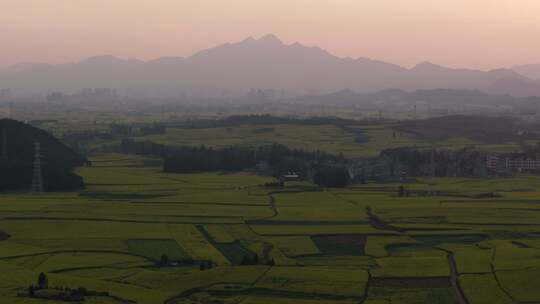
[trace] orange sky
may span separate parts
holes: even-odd
[[[339,56],[367,57],[409,66],[424,60],[456,67],[490,68],[510,66],[516,64],[540,62],[540,0],[0,0],[0,65],[22,62],[68,62],[95,55],[110,54],[125,58],[130,57],[150,59],[162,56],[187,56],[198,50],[226,42],[238,41],[250,36],[258,37],[272,32],[288,43],[299,41],[304,44],[320,46]]]

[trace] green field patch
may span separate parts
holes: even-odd
[[[0,259],[4,259],[4,258],[21,256],[37,254],[42,254],[49,251],[48,249],[32,245],[28,245],[23,243],[10,241],[4,241],[2,245],[0,253]]]
[[[269,220],[246,220],[246,224],[256,226],[256,225],[263,226],[268,225],[296,226],[294,225],[309,226],[329,226],[352,225],[361,225],[368,224],[368,221],[358,221],[336,220],[286,220],[273,219]]]
[[[128,248],[124,239],[106,238],[71,239],[49,239],[43,238],[41,239],[28,239],[18,240],[18,243],[39,247],[52,251],[105,251],[128,252]]]
[[[247,125],[227,127],[201,129],[187,128],[168,128],[165,134],[152,135],[143,137],[143,139],[148,139],[154,142],[169,145],[180,145],[197,146],[204,145],[219,148],[223,148],[236,145],[249,146],[256,146],[271,143],[277,143],[285,145],[291,148],[300,148],[313,151],[318,150],[328,152],[342,152],[345,154],[362,152],[359,145],[355,141],[355,134],[346,131],[339,127],[332,125],[302,125],[280,124],[278,125]],[[268,130],[265,132],[260,132],[260,130]]]
[[[219,243],[231,243],[235,242],[238,238],[235,237],[229,230],[226,226],[222,225],[205,225],[204,228],[206,231],[211,237],[214,242]]]
[[[38,267],[44,263],[50,258],[55,255],[53,254],[55,253],[46,253],[42,254],[39,254],[27,256],[19,257],[14,259],[10,259],[9,262],[13,264],[23,268],[32,270]]]
[[[224,257],[222,253],[213,246],[212,242],[197,228],[193,225],[181,224],[182,225],[174,224],[169,224],[168,229],[170,234],[186,251],[194,260],[199,260],[212,261],[213,263],[221,266],[230,264],[226,257]]]
[[[251,285],[268,270],[268,266],[248,266],[236,267],[224,266],[222,267],[216,267],[202,271],[197,268],[154,269],[146,269],[128,277],[124,278],[121,282],[127,285],[141,286],[148,290],[158,290],[169,293],[169,298],[180,296],[178,299],[186,298],[182,293],[195,289],[203,290],[216,284],[244,285]]]
[[[287,236],[302,235],[311,236],[325,234],[358,234],[391,235],[396,233],[386,231],[382,231],[374,228],[370,225],[293,225],[252,225],[252,229],[259,234],[270,236]]]
[[[306,299],[298,297],[292,297],[288,298],[284,296],[266,296],[262,295],[260,296],[249,296],[243,300],[242,300],[241,304],[266,304],[270,303],[275,304],[358,304],[357,300],[345,300],[323,299],[314,299],[312,296],[311,299]]]
[[[368,277],[367,272],[362,270],[339,269],[324,267],[272,267],[265,275],[254,287],[268,289],[284,291],[299,292],[315,295],[318,294],[337,295],[353,297],[361,297],[364,295]]]
[[[127,277],[135,274],[145,268],[141,264],[141,268],[135,267],[124,267],[126,268],[112,266],[90,267],[84,267],[68,269],[60,272],[66,274],[71,276],[75,276],[85,278],[103,280],[115,281],[119,281]]]
[[[388,257],[375,259],[378,267],[372,270],[371,273],[373,277],[395,277],[399,278],[420,277],[448,277],[450,274],[450,270],[446,256],[439,256],[401,257]]]
[[[413,236],[413,239],[417,240],[417,241],[430,246],[436,246],[436,245],[452,243],[457,244],[472,244],[481,242],[487,239],[487,235],[476,234],[470,234],[466,235],[421,235]]]
[[[166,195],[162,195],[153,193],[124,193],[102,192],[85,192],[81,193],[81,197],[98,200],[102,200],[115,201],[115,200],[122,201],[138,200],[147,199],[153,199],[165,196]]]
[[[496,275],[501,284],[502,288],[515,300],[524,303],[536,303],[540,302],[540,289],[538,283],[538,279],[540,276],[540,267],[529,268],[516,270],[511,270],[497,271]]]
[[[452,252],[453,252],[458,274],[475,273],[475,274],[482,273],[491,273],[491,265],[493,253],[493,248],[484,245],[473,245],[451,244],[445,244],[440,247]]]
[[[353,267],[368,270],[376,268],[378,266],[373,258],[366,256],[338,256],[316,255],[309,256],[304,256],[295,258],[295,265],[307,266],[330,267]]]
[[[393,278],[375,277],[370,280],[370,286],[377,287],[409,288],[448,288],[452,287],[451,282],[449,277],[421,277],[399,278]]]
[[[386,247],[387,252],[392,256],[412,257],[431,256],[445,256],[446,252],[421,244],[414,244],[406,243],[404,244],[391,244]]]
[[[147,257],[153,260],[158,261],[161,259],[162,255],[167,255],[170,261],[179,261],[186,260],[191,258],[187,253],[175,240],[171,239],[128,239],[127,243],[129,251],[134,254]]]
[[[349,256],[360,255],[360,256],[365,254],[365,244],[368,236],[362,235],[317,235],[311,237],[313,241],[316,245],[320,252],[325,255],[340,255]]]
[[[175,300],[174,304],[214,303],[225,304],[266,304],[270,303],[274,304],[358,304],[358,300],[350,297],[344,297],[332,295],[323,296],[297,292],[290,292],[256,289],[241,291],[235,294],[236,290],[229,290],[217,291],[207,290],[192,294],[187,298]]]
[[[452,289],[448,288],[406,288],[384,287],[374,287],[369,289],[369,294],[367,300],[363,303],[368,304],[381,304],[402,303],[421,304],[425,303],[436,304],[455,304],[456,300]]]
[[[219,243],[214,240],[207,230],[202,226],[197,226],[197,228],[215,248],[219,250],[224,257],[233,265],[240,265],[245,264],[249,261],[254,261],[256,254],[252,251],[248,249],[246,245],[239,241],[237,241],[230,243]]]
[[[516,244],[514,242],[507,240],[496,240],[488,242],[495,247],[495,252],[493,264],[496,271],[503,270],[512,270],[536,267],[540,267],[540,249],[524,247]]]
[[[301,256],[316,255],[321,253],[319,249],[310,237],[306,236],[286,236],[282,237],[269,237],[265,239],[277,248],[284,254],[289,257]]]
[[[515,303],[505,292],[500,289],[496,280],[492,273],[487,274],[463,275],[459,275],[459,284],[465,296],[470,303],[477,303],[508,304]]]
[[[72,270],[99,268],[114,268],[118,269],[139,267],[143,267],[151,265],[146,259],[139,257],[126,254],[100,252],[73,252],[69,253],[60,253],[51,255],[48,258],[33,269],[40,272],[66,272]]]
[[[513,241],[514,244],[519,244],[524,248],[533,248],[540,249],[540,239],[521,239],[518,241]]]
[[[368,236],[366,245],[365,249],[367,255],[377,257],[382,257],[390,255],[389,251],[387,249],[388,246],[399,244],[400,245],[417,244],[418,242],[412,238],[408,236]]]

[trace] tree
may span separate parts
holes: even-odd
[[[77,289],[77,293],[78,293],[83,296],[86,296],[88,294],[88,290],[84,287],[80,287]]]
[[[35,295],[35,289],[34,285],[30,285],[28,289],[28,294],[31,298],[32,297]]]
[[[165,266],[169,264],[169,259],[168,255],[164,254],[162,254],[161,257],[160,261],[160,265]]]
[[[38,287],[42,289],[44,289],[48,288],[48,279],[45,273],[41,272],[38,277]]]
[[[405,190],[403,186],[401,185],[398,187],[398,191],[397,196],[400,197],[404,197],[405,195]]]
[[[320,186],[325,187],[329,187],[342,188],[348,185],[350,181],[350,177],[349,172],[346,167],[342,166],[325,166],[327,167],[322,167],[317,170],[314,177],[314,182]]]

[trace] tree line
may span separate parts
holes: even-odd
[[[339,187],[347,185],[350,178],[346,167],[347,159],[342,155],[331,154],[319,151],[307,151],[300,149],[292,149],[280,144],[271,144],[254,147],[248,147],[236,146],[218,149],[204,146],[171,146],[154,143],[150,141],[137,141],[130,139],[126,139],[121,142],[118,152],[132,154],[158,156],[164,159],[163,168],[165,172],[174,173],[189,173],[219,171],[240,171],[248,169],[258,170],[262,173],[277,177],[284,174],[295,173],[303,179],[311,179],[319,185],[330,187]]]
[[[446,150],[424,149],[402,148],[383,150],[380,154],[380,159],[384,160],[387,166],[388,173],[393,176],[398,176],[406,174],[408,176],[434,176],[438,177],[459,176],[463,177],[482,176],[487,174],[485,162],[486,160],[486,153],[470,148],[466,148],[459,150]]]

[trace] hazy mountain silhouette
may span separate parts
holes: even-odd
[[[0,86],[28,93],[55,90],[73,91],[88,87],[109,87],[152,92],[156,95],[185,93],[192,96],[196,94],[217,95],[227,92],[232,95],[244,94],[251,88],[271,88],[291,94],[320,94],[342,90],[348,88],[358,92],[373,92],[388,88],[397,88],[406,90],[443,88],[448,89],[476,89],[500,92],[509,89],[508,93],[523,95],[516,87],[497,86],[503,78],[514,82],[540,86],[523,76],[512,70],[502,70],[484,71],[448,68],[425,62],[409,69],[392,64],[365,58],[339,58],[318,47],[307,47],[297,43],[287,45],[274,35],[268,35],[259,39],[249,38],[237,43],[228,43],[209,49],[201,51],[187,58],[167,57],[145,62],[134,59],[125,60],[110,56],[101,56],[93,57],[77,63],[55,65],[39,64],[26,64],[0,70]],[[535,91],[527,88],[527,92]]]
[[[506,94],[491,94],[476,90],[456,90],[448,89],[416,90],[408,92],[400,89],[387,89],[374,93],[358,93],[348,89],[327,94],[303,96],[298,97],[292,100],[298,103],[309,104],[324,104],[353,105],[368,108],[378,109],[382,107],[407,106],[412,109],[415,105],[440,108],[450,108],[458,106],[472,105],[495,106],[508,106],[527,107],[536,109],[540,103],[540,97],[516,97]]]
[[[514,66],[512,69],[517,72],[531,79],[534,79],[540,81],[540,64],[527,64],[529,65],[524,65]]]
[[[522,97],[533,96],[540,96],[540,82],[526,79],[506,78],[501,78],[494,82],[487,91],[491,93],[500,94],[510,94],[514,96]]]

